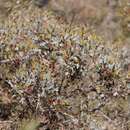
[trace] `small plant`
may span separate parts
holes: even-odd
[[[29,120],[31,121],[27,121],[23,122],[21,128],[18,129],[20,130],[36,130],[39,125],[39,122],[35,120]]]

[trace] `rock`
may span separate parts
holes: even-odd
[[[37,6],[41,8],[42,7],[48,4],[50,0],[33,0],[33,3]]]

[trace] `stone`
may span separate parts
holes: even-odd
[[[41,8],[42,7],[48,4],[50,0],[33,0],[33,3],[37,6]]]

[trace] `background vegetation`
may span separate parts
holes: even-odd
[[[130,130],[128,95],[128,89],[126,83],[126,77],[129,76],[130,67],[129,36],[130,29],[129,28],[129,5],[128,1],[106,1],[102,0],[98,3],[93,0],[69,1],[65,0],[49,1],[44,5],[39,5],[38,1],[18,0],[0,0],[0,15],[1,19],[0,26],[0,129],[3,130]]]

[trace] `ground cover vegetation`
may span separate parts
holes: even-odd
[[[76,18],[72,17],[62,16],[56,13],[53,8],[49,9],[46,6],[42,8],[38,6],[32,1],[18,1],[12,0],[5,6],[2,9],[7,11],[1,15],[0,32],[0,130],[129,130],[130,128],[129,110],[128,93],[128,89],[126,83],[126,79],[129,75],[130,64],[129,61],[130,55],[129,50],[129,46],[123,46],[123,41],[128,42],[129,36],[129,10],[128,6],[124,5],[119,8],[119,14],[121,14],[120,18],[126,18],[124,23],[120,21],[120,25],[122,25],[124,32],[122,31],[116,38],[109,41],[106,40],[103,35],[98,35],[96,30],[85,24],[75,23]]]

